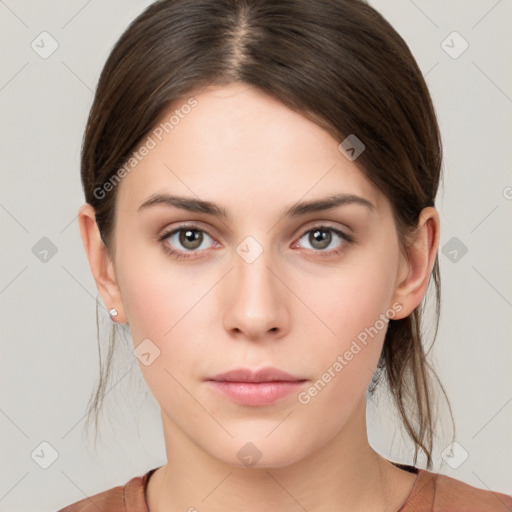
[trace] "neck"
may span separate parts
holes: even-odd
[[[188,438],[171,422],[163,416],[164,432],[169,461],[153,474],[148,484],[147,497],[150,512],[198,511],[205,512],[238,511],[251,512],[264,510],[268,512],[287,510],[306,510],[310,512],[325,510],[335,510],[340,512],[385,511],[396,512],[407,496],[412,486],[415,476],[396,467],[374,451],[368,443],[366,431],[366,401],[361,401],[350,420],[334,438],[299,461],[280,467],[237,467],[225,463],[207,453]]]

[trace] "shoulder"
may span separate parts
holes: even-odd
[[[126,509],[124,501],[124,494],[125,486],[118,486],[83,499],[67,506],[59,510],[58,512],[96,512],[99,510],[107,512],[126,512]]]
[[[476,512],[512,512],[512,496],[502,493],[476,487],[451,477],[425,470],[419,469],[418,476],[409,497],[400,512],[463,512],[467,511]]]
[[[148,479],[157,468],[154,468],[143,475],[134,477],[125,484],[118,486],[83,499],[67,506],[57,512],[148,512],[147,504],[145,494]]]

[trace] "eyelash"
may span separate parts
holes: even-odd
[[[173,249],[167,244],[163,242],[173,234],[188,230],[198,231],[209,234],[199,226],[194,224],[187,224],[166,232],[158,237],[158,241],[162,243],[164,251],[176,259],[180,260],[192,258],[196,256],[191,256],[184,252]],[[315,250],[311,250],[318,253],[320,257],[332,257],[340,254],[344,249],[345,244],[350,244],[354,242],[354,238],[336,228],[326,225],[318,225],[307,230],[298,238],[300,239],[309,233],[317,230],[333,232],[345,241],[338,249],[334,249],[327,251]],[[201,251],[187,251],[191,254]]]

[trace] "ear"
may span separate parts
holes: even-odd
[[[107,309],[116,308],[119,314],[115,318],[116,323],[127,323],[122,302],[121,295],[116,279],[114,269],[114,265],[102,240],[100,234],[96,221],[95,210],[90,204],[86,203],[79,208],[78,215],[78,219],[82,241],[85,249],[91,270],[95,280],[98,291]]]
[[[395,320],[407,317],[420,303],[425,295],[430,277],[436,258],[440,233],[440,222],[437,210],[432,207],[425,207],[420,214],[416,230],[409,245],[408,256],[403,259],[401,263],[399,276],[397,280],[397,286],[395,290],[394,301],[401,303],[403,308],[393,319]]]

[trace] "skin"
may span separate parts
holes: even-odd
[[[366,391],[379,359],[386,329],[381,329],[308,404],[299,403],[296,392],[270,405],[259,407],[238,405],[214,390],[203,379],[234,368],[274,366],[309,380],[302,390],[307,390],[350,346],[359,333],[374,325],[381,315],[398,303],[402,308],[393,318],[407,317],[423,299],[439,244],[439,217],[435,208],[424,208],[407,258],[400,252],[389,200],[338,150],[338,142],[321,127],[262,92],[244,84],[219,87],[208,87],[194,95],[199,104],[118,184],[115,231],[116,256],[113,262],[102,244],[91,205],[85,204],[78,210],[81,235],[98,290],[107,309],[114,307],[120,312],[115,321],[129,324],[135,348],[147,338],[161,353],[149,366],[138,362],[145,381],[160,406],[168,462],[154,473],[148,484],[147,499],[151,512],[164,511],[269,511],[397,511],[414,485],[415,475],[395,467],[369,445],[366,427]],[[153,193],[168,193],[215,202],[229,211],[229,220],[160,205],[137,212],[138,207]],[[323,198],[336,192],[359,195],[374,204],[375,211],[355,203],[294,218],[284,218],[280,212],[297,202]],[[199,248],[176,234],[159,243],[157,236],[190,220],[199,223],[203,238]],[[349,244],[334,233],[326,248],[307,231],[324,224],[352,235],[355,241]],[[235,251],[247,235],[255,238],[263,252],[250,264]],[[254,466],[248,468],[236,454],[249,441],[257,447],[262,456]],[[163,250],[165,244],[193,256],[179,261]],[[321,253],[341,248],[341,254],[322,257]]]

